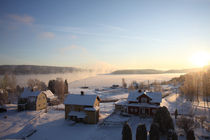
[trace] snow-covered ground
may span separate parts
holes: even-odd
[[[7,113],[0,113],[0,138],[17,138],[20,132],[23,132],[28,125],[32,125],[37,131],[27,139],[32,140],[40,139],[38,140],[55,140],[59,139],[66,140],[64,139],[83,140],[121,140],[122,122],[127,121],[130,125],[132,129],[133,139],[135,139],[136,128],[139,123],[145,123],[148,131],[149,131],[152,120],[151,118],[140,118],[136,116],[128,117],[121,116],[118,114],[112,114],[114,110],[114,102],[108,102],[106,103],[100,103],[100,119],[99,123],[95,125],[91,125],[80,123],[73,123],[64,119],[64,105],[62,104],[58,106],[49,107],[47,113],[44,111],[30,111],[16,112],[16,105],[6,105],[9,109]],[[81,90],[83,90],[85,94],[96,94],[102,99],[125,99],[128,95],[128,90],[120,88],[112,89],[108,87],[114,84],[121,84],[121,78],[118,77],[111,80],[112,76],[106,78],[101,78],[98,81],[96,77],[88,78],[84,80],[76,81],[69,84],[69,93],[80,94]],[[178,94],[173,93],[166,97],[162,101],[161,106],[166,106],[172,114],[177,107],[179,114],[186,114],[191,113],[204,114],[208,113],[210,117],[209,110],[203,110],[202,106],[197,107],[190,102],[185,100],[183,97]],[[78,88],[85,85],[89,87],[89,89],[84,89]],[[200,132],[204,133],[203,129],[200,130],[195,133]],[[156,75],[153,79],[158,79],[158,75]],[[111,125],[100,125],[104,123],[107,123]],[[168,77],[163,77],[162,80],[167,78]],[[205,132],[208,136],[210,134]],[[150,78],[152,79],[152,75]],[[145,79],[145,77],[141,80]],[[7,118],[3,117],[7,116]],[[132,79],[135,80],[139,79]],[[97,88],[97,90],[94,89]]]
[[[177,108],[179,114],[182,115],[204,116],[208,117],[207,118],[207,121],[210,122],[210,108],[206,106],[201,102],[200,104],[192,103],[191,101],[187,101],[184,97],[179,95],[180,94],[173,93],[171,94],[162,100],[161,106],[166,106],[171,114],[173,114]],[[210,138],[210,132],[207,131],[200,126],[199,127],[194,130],[196,131],[194,131],[197,138],[198,139],[202,139],[201,136],[209,136]],[[177,127],[175,128],[178,130],[180,130]],[[184,138],[180,136],[179,138],[183,138],[182,139]],[[176,125],[174,122],[175,126],[177,126]],[[173,118],[174,120],[174,115]],[[175,122],[175,120],[173,121]]]
[[[206,115],[210,122],[210,106],[203,106],[202,102],[199,104],[193,103],[190,101],[188,101],[182,96],[179,94],[173,93],[171,94],[167,97],[162,99],[161,107],[162,106],[166,106],[171,113],[174,113],[175,111],[175,109],[177,109],[179,114],[188,115]]]
[[[20,134],[25,128],[27,124],[31,124],[37,131],[31,136],[27,138],[33,140],[39,139],[41,140],[54,139],[58,139],[91,140],[99,140],[97,139],[106,140],[120,140],[121,136],[122,126],[123,122],[128,121],[131,127],[134,140],[135,138],[136,128],[139,123],[145,123],[148,131],[152,122],[152,118],[140,118],[136,116],[128,117],[124,117],[117,114],[112,114],[114,109],[114,105],[113,101],[108,103],[100,103],[100,122],[96,125],[91,125],[80,123],[73,123],[64,119],[64,105],[62,104],[58,106],[50,107],[48,108],[48,112],[46,113],[43,111],[30,111],[16,112],[16,105],[8,105],[9,109],[7,113],[0,113],[0,138],[17,138]],[[170,112],[173,113],[177,107],[179,114],[185,114],[192,113],[193,106],[192,106],[191,102],[187,101],[181,96],[178,94],[173,93],[162,100],[161,106],[167,106]],[[102,98],[106,98],[110,95],[116,98],[124,98],[127,93],[125,89],[118,88],[120,89],[110,89],[102,91],[98,94]],[[210,134],[202,129],[196,129],[196,135],[208,135]],[[91,94],[96,91],[86,89],[86,93]],[[74,89],[74,94],[77,90],[79,94],[79,89]],[[193,110],[196,115],[198,110]],[[102,123],[106,123],[106,125],[101,125]],[[184,137],[180,137],[178,138],[184,139]],[[4,118],[5,115],[8,118]]]

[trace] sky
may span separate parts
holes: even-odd
[[[71,66],[87,68],[96,67],[102,68],[125,69],[143,69],[147,68],[156,69],[179,69],[197,67],[189,59],[197,52],[205,52],[209,54],[210,50],[210,0],[115,0],[53,0],[0,0],[0,65],[9,64],[13,64],[18,65],[22,64],[56,66]]]

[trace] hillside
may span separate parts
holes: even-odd
[[[6,73],[12,73],[17,75],[22,74],[44,74],[61,73],[69,73],[76,72],[89,71],[91,70],[80,69],[82,68],[68,67],[62,67],[50,66],[46,66],[30,65],[1,65],[0,68],[0,75],[2,75]]]
[[[190,69],[186,69],[172,70],[168,70],[162,71],[164,70],[147,69],[138,69],[122,70],[117,70],[111,73],[112,74],[159,74],[174,73],[184,73],[195,72],[201,70],[201,68],[194,68]]]

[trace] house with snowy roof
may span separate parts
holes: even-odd
[[[21,94],[18,100],[18,111],[27,110],[39,110],[47,108],[47,98],[45,94],[41,91],[32,91],[31,89],[27,88],[25,88],[23,92]]]
[[[97,95],[93,94],[84,94],[84,92],[81,92],[81,94],[69,94],[66,98],[64,102],[65,106],[65,119],[69,119],[78,122],[82,122],[90,124],[96,124],[99,120],[99,111],[100,107],[99,106],[100,102],[100,98]]]
[[[125,113],[137,115],[142,116],[153,116],[156,112],[156,111],[160,106],[161,100],[162,102],[162,93],[160,92],[143,92],[140,90],[137,90],[129,92],[129,96],[128,96],[127,100],[121,100],[115,103],[115,109],[116,111],[120,111]]]

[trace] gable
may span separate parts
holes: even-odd
[[[137,98],[138,101],[141,102],[143,102],[141,100],[142,98],[146,98],[147,101],[145,102],[150,102],[148,101],[152,100],[150,97],[145,94],[143,94],[138,97]]]
[[[128,99],[127,98],[128,102],[138,102],[139,100],[139,98],[144,97],[148,98],[149,100],[150,98],[150,102],[153,103],[161,103],[162,99],[162,93],[160,92],[140,92],[138,90],[134,91],[129,92]]]

